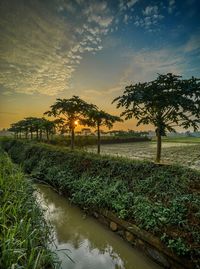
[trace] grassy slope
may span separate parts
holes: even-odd
[[[96,156],[96,154],[89,154],[82,152],[72,152],[51,146],[27,143],[20,141],[9,141],[3,143],[3,147],[7,150],[14,160],[19,163],[23,163],[25,170],[31,173],[36,178],[44,180],[65,193],[69,194],[73,202],[85,208],[97,208],[102,207],[113,211],[120,217],[131,221],[161,238],[162,241],[177,254],[186,256],[194,261],[198,262],[200,242],[200,199],[199,195],[200,187],[200,174],[192,170],[179,167],[180,166],[159,166],[149,162],[132,161],[127,159]]]
[[[47,245],[50,234],[43,217],[42,213],[33,196],[33,190],[29,181],[25,179],[23,173],[12,163],[7,155],[0,150],[0,203],[1,207],[0,214],[0,268],[24,268],[29,269],[53,268],[53,255],[48,249]]]

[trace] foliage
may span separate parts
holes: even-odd
[[[139,142],[150,141],[150,139],[148,137],[130,136],[125,137],[121,136],[102,136],[101,139],[101,144],[113,144],[122,143]],[[93,135],[94,136],[84,136],[76,135],[75,139],[75,143],[77,147],[82,147],[90,145],[96,145],[97,141],[97,137]],[[50,139],[49,143],[53,145],[64,146],[70,147],[70,137],[68,136],[61,136],[57,135]]]
[[[30,183],[24,176],[20,169],[13,165],[7,155],[0,150],[0,203],[1,207],[0,214],[0,268],[25,268],[30,269],[51,268],[56,267],[57,262],[56,262],[54,254],[48,249],[48,245],[50,238],[50,231],[44,219],[43,214],[36,202],[33,196],[33,189]]]
[[[183,79],[179,76],[169,73],[165,75],[158,75],[157,79],[149,82],[137,83],[134,85],[126,86],[123,95],[116,98],[113,102],[117,102],[117,108],[122,107],[126,109],[121,113],[121,116],[125,116],[125,119],[129,119],[135,117],[138,121],[137,125],[144,124],[151,124],[155,126],[158,142],[157,161],[160,162],[161,148],[161,136],[165,135],[167,131],[175,131],[174,127],[178,125],[186,129],[193,126],[194,130],[198,129],[200,121],[200,84],[199,79],[193,77],[190,79]]]
[[[57,189],[71,197],[71,201],[89,210],[99,208],[104,208],[114,211],[119,217],[133,222],[140,227],[153,233],[162,239],[164,243],[179,255],[185,255],[196,261],[199,256],[198,248],[200,237],[200,199],[198,192],[200,189],[200,174],[190,169],[186,169],[178,166],[171,166],[157,165],[153,163],[136,161],[120,158],[113,158],[106,156],[100,156],[79,151],[70,151],[58,148],[54,146],[29,143],[18,141],[9,140],[2,142],[3,148],[8,151],[15,161],[23,164],[26,171],[32,174],[33,177],[45,181],[53,186]]]
[[[54,121],[51,121],[44,118],[29,117],[12,124],[11,123],[11,127],[8,130],[12,132],[14,132],[16,138],[22,138],[22,134],[24,134],[24,137],[27,139],[30,132],[30,136],[32,140],[33,138],[33,133],[36,133],[36,138],[41,140],[42,138],[42,134],[45,133],[48,141],[49,141],[49,135],[55,133],[56,126],[59,125],[62,121],[62,119],[58,119]]]
[[[72,98],[68,99],[57,99],[55,103],[52,105],[50,110],[44,113],[48,115],[49,116],[54,116],[56,117],[62,115],[66,118],[63,118],[65,127],[68,127],[71,132],[71,149],[75,148],[74,147],[74,137],[75,135],[74,130],[76,126],[76,122],[86,116],[88,111],[89,111],[96,108],[96,106],[92,104],[89,104],[77,96],[73,96]]]
[[[100,128],[101,126],[105,126],[109,128],[110,129],[112,128],[114,123],[117,121],[123,121],[117,116],[115,116],[105,112],[106,111],[95,109],[89,109],[91,110],[87,111],[86,118],[82,119],[81,122],[83,125],[87,125],[91,127],[97,127],[98,147],[97,153],[100,153]]]

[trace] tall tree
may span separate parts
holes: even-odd
[[[81,123],[81,124],[90,126],[91,127],[96,127],[97,129],[97,152],[99,155],[100,151],[101,140],[100,133],[100,128],[101,126],[105,126],[109,128],[110,129],[112,128],[114,123],[118,121],[122,121],[119,116],[114,116],[102,110],[92,109],[87,112],[87,117],[79,122]]]
[[[180,126],[186,129],[192,126],[194,130],[197,130],[200,122],[200,86],[199,79],[193,77],[190,79],[182,79],[182,77],[170,73],[162,75],[158,75],[157,79],[149,82],[139,83],[125,87],[125,90],[122,96],[118,97],[112,101],[117,103],[117,108],[122,107],[126,109],[120,114],[125,117],[126,120],[135,117],[138,121],[137,125],[144,124],[151,124],[155,126],[155,128],[157,139],[157,148],[156,161],[160,163],[161,155],[161,137],[166,135],[166,131],[175,131],[175,126]]]
[[[38,118],[32,117],[28,117],[24,119],[26,123],[26,125],[30,133],[31,137],[31,139],[33,139],[33,135],[37,128],[36,124],[37,120],[36,119]]]
[[[89,104],[77,96],[73,96],[72,98],[68,99],[57,99],[55,103],[50,107],[50,111],[45,112],[44,114],[46,114],[49,116],[53,116],[57,117],[58,116],[63,115],[65,119],[65,124],[69,127],[71,134],[71,147],[72,151],[74,149],[74,145],[75,133],[76,122],[81,119],[84,118],[88,111],[89,111],[96,108],[96,106],[92,104]]]
[[[41,125],[43,130],[45,131],[46,135],[47,142],[49,142],[49,137],[50,135],[55,133],[55,122],[53,121],[48,120],[44,118],[42,118],[42,125]]]

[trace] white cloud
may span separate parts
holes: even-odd
[[[97,23],[100,27],[105,27],[105,28],[109,26],[111,23],[113,19],[113,17],[112,16],[108,17],[98,16],[100,15],[98,15],[93,14],[89,16],[88,19],[89,22],[93,22]]]
[[[143,14],[146,16],[148,16],[153,15],[158,13],[158,6],[154,5],[156,6],[148,6],[143,10]]]
[[[4,92],[17,92],[29,94],[36,93],[51,95],[55,95],[71,87],[71,79],[82,59],[85,53],[95,53],[103,49],[102,42],[102,38],[108,33],[113,21],[113,17],[105,1],[97,2],[90,1],[86,2],[81,0],[72,1],[64,0],[55,0],[47,9],[40,0],[35,0],[33,9],[22,1],[10,8],[9,5],[2,5],[5,9],[3,13],[10,16],[1,16],[0,21],[4,29],[1,34],[3,51],[0,54],[1,62],[6,66],[0,74],[0,80],[3,86]],[[69,17],[63,16],[64,12],[71,15]],[[78,4],[80,13],[76,13]],[[73,15],[74,17],[73,21],[69,18]]]
[[[168,9],[168,13],[171,14],[172,14],[175,8],[176,8],[175,4],[175,0],[169,0]]]
[[[129,17],[126,13],[124,16],[124,20],[123,20],[126,25],[128,22]]]
[[[131,0],[127,2],[127,4],[128,8],[130,8],[134,6],[138,1],[139,0]]]
[[[120,78],[119,85],[122,88],[130,84],[134,84],[138,82],[143,82],[153,80],[157,75],[157,73],[166,73],[170,72],[182,75],[187,69],[187,64],[185,60],[184,56],[181,55],[181,47],[179,51],[173,49],[167,48],[169,49],[164,49],[156,50],[152,51],[148,50],[139,51],[138,53],[132,52],[127,53],[123,56],[129,58],[129,65],[124,71]]]
[[[186,52],[190,52],[194,51],[198,49],[200,49],[200,35],[199,33],[195,35],[192,35],[191,37],[184,46],[184,51]]]
[[[156,5],[152,6],[146,6],[145,9],[142,10],[142,15],[144,16],[135,16],[134,25],[138,27],[142,27],[149,31],[149,32],[156,31],[157,28],[154,26],[158,26],[160,21],[163,19],[164,19],[164,17],[163,15],[158,12],[160,12],[158,6]]]

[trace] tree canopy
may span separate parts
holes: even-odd
[[[85,118],[80,121],[83,125],[87,125],[91,127],[95,127],[97,128],[98,142],[98,153],[100,153],[100,126],[105,126],[109,128],[110,129],[112,128],[114,123],[117,121],[122,121],[120,118],[120,117],[109,114],[102,110],[94,109],[92,109],[88,111],[87,114],[86,118]]]
[[[68,127],[71,132],[71,149],[75,148],[74,147],[74,140],[75,134],[74,130],[76,126],[76,121],[81,120],[87,115],[88,111],[93,110],[91,109],[96,109],[96,106],[92,104],[89,104],[77,96],[73,96],[72,98],[66,99],[57,99],[55,103],[51,105],[50,110],[44,113],[45,114],[49,116],[58,116],[62,115],[64,116],[63,120],[65,121],[65,126],[69,126]]]
[[[121,114],[126,120],[134,117],[138,120],[137,125],[144,124],[151,124],[155,126],[158,144],[157,149],[157,161],[160,162],[161,148],[161,136],[166,134],[166,131],[175,131],[175,126],[180,126],[186,129],[190,127],[197,131],[200,121],[200,84],[199,79],[193,77],[189,79],[184,79],[180,76],[175,75],[171,73],[163,74],[159,74],[155,80],[148,82],[133,84],[135,85],[126,86],[123,95],[114,99],[113,102],[117,102],[117,108],[123,107],[125,110]]]
[[[23,133],[25,136],[25,138],[28,138],[29,133],[30,135],[31,140],[33,137],[33,133],[36,133],[36,138],[41,140],[42,138],[42,134],[45,133],[48,141],[49,139],[49,135],[55,133],[55,129],[58,123],[58,119],[57,121],[51,121],[44,118],[30,117],[28,117],[15,123],[11,124],[11,126],[8,130],[15,133],[15,136],[21,138]]]

